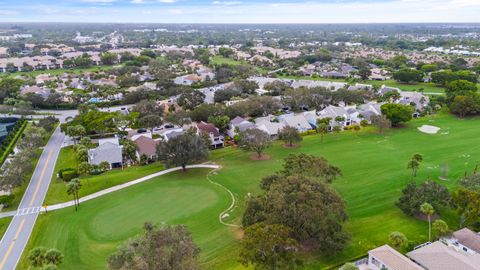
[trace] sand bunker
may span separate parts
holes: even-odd
[[[437,132],[441,129],[439,127],[428,125],[424,125],[420,127],[419,126],[418,130],[424,133],[430,134],[434,134],[439,133]]]

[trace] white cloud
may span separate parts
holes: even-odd
[[[163,3],[174,3],[177,1],[175,0],[157,0],[158,2]]]
[[[97,3],[101,4],[112,3],[116,1],[117,0],[82,0],[82,2],[89,3]]]
[[[240,1],[213,1],[212,4],[215,5],[225,5],[229,6],[234,5],[239,5],[243,3]]]

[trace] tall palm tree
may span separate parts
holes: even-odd
[[[67,185],[67,194],[69,195],[73,195],[74,198],[75,210],[78,211],[79,205],[79,190],[81,189],[82,185],[79,178],[73,178]]]
[[[423,203],[420,207],[420,211],[425,215],[427,216],[429,225],[429,231],[428,233],[429,237],[429,241],[431,241],[431,217],[435,212],[435,211],[432,205],[428,203]]]

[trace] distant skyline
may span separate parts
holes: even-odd
[[[224,0],[97,0],[0,0],[0,22],[117,22],[130,23],[389,23],[428,22],[480,22],[480,0],[324,0],[310,1],[288,0]]]

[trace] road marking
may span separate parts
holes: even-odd
[[[48,156],[43,168],[39,179],[37,183],[35,191],[31,199],[29,206],[32,206],[35,199],[37,195],[38,191],[40,187],[40,185],[44,177],[45,172],[49,162],[50,158],[51,158],[52,150],[49,150]]]
[[[21,222],[15,234],[15,237],[10,244],[5,255],[0,263],[0,269],[3,269],[4,266],[13,249],[15,242],[23,228],[25,223],[25,217]]]
[[[16,214],[14,215],[17,216],[21,216],[26,215],[39,213],[41,209],[41,207],[32,207],[30,208],[24,208],[18,209]]]

